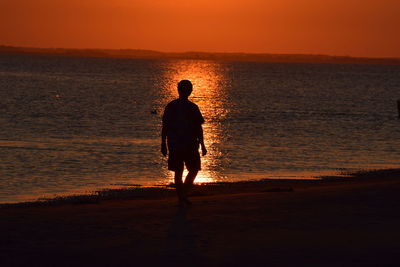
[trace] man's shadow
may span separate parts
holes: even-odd
[[[198,249],[197,237],[193,230],[192,224],[190,220],[188,220],[188,213],[190,212],[190,208],[184,207],[178,207],[178,208],[172,220],[171,225],[168,231],[167,242],[167,246],[166,250],[168,258],[169,263],[175,263],[176,265],[195,266],[201,266],[203,262],[203,258]]]

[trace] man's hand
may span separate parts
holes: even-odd
[[[205,156],[207,154],[207,150],[205,146],[203,144],[201,147],[202,152],[202,156]]]
[[[161,152],[163,156],[167,156],[167,152],[168,152],[166,143],[162,142],[161,145]]]

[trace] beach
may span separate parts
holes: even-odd
[[[328,178],[318,181],[296,180],[269,180],[195,187],[190,198],[194,205],[187,208],[179,208],[173,190],[168,193],[105,199],[88,199],[79,202],[63,201],[51,203],[2,206],[0,210],[1,221],[0,266],[245,266],[398,266],[400,261],[398,257],[400,233],[398,227],[400,223],[399,205],[400,173],[397,169],[359,174],[348,178]]]

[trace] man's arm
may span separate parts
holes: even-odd
[[[202,152],[202,156],[205,156],[207,153],[206,146],[205,148],[204,140],[203,129],[201,125],[200,124],[198,131],[198,139],[200,143]]]
[[[207,153],[207,150],[204,143],[204,138],[202,124],[204,123],[204,119],[197,105],[195,105],[195,111],[196,109],[195,116],[195,120],[198,124],[199,125],[197,131],[198,139],[201,146],[202,154],[204,157]]]
[[[162,118],[162,122],[161,139],[161,153],[165,156],[167,155],[168,151],[166,143],[167,135],[166,115],[166,110],[165,110]]]
[[[161,135],[161,154],[162,152],[163,156],[166,156],[167,154],[167,148],[166,141],[167,133],[166,128],[163,124],[162,128]]]

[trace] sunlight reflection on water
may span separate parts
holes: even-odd
[[[181,80],[186,79],[191,81],[193,85],[193,91],[190,100],[198,105],[206,121],[204,125],[203,124],[205,144],[208,150],[208,154],[202,158],[202,169],[196,178],[195,183],[215,182],[217,177],[221,178],[222,174],[210,166],[217,164],[218,158],[221,154],[218,144],[222,141],[221,135],[222,131],[219,121],[223,119],[230,111],[224,104],[226,96],[226,85],[228,81],[224,75],[224,71],[219,63],[204,61],[186,61],[175,61],[170,64],[165,73],[167,97],[171,99],[177,98],[177,83]],[[173,172],[168,172],[166,175],[169,181],[173,182]],[[184,176],[188,173],[185,169]]]

